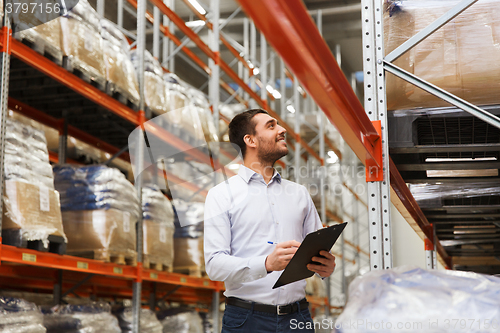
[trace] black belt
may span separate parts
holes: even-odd
[[[232,297],[228,297],[226,300],[226,304],[246,309],[252,309],[252,303],[254,304],[253,307],[254,311],[271,313],[281,315],[291,314],[301,310],[307,308],[309,304],[305,298],[301,300],[297,303],[297,302],[285,305],[271,305],[246,301],[238,298]]]

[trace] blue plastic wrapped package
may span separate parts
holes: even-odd
[[[112,168],[102,165],[81,166],[67,165],[57,165],[53,168],[55,185],[61,196],[61,211],[108,209],[113,208],[128,212],[137,220],[140,215],[139,201],[134,187],[118,169]]]
[[[163,327],[159,321],[156,316],[151,310],[145,309],[141,309],[140,320],[140,326],[139,331],[142,333],[163,333]],[[113,313],[118,319],[121,330],[122,333],[132,333],[132,307],[119,307],[113,309]]]
[[[26,301],[22,299],[7,297],[0,297],[0,332],[5,333],[45,333],[46,331],[43,325],[43,315],[35,304]]]
[[[111,314],[111,308],[109,304],[102,302],[96,302],[83,305],[73,305],[57,306],[53,308],[45,314],[43,321],[48,333],[88,333],[92,332],[121,333],[117,318]]]
[[[349,287],[349,299],[345,308],[335,324],[337,330],[344,333],[383,332],[471,333],[480,332],[498,332],[500,328],[500,278],[471,272],[434,270],[426,270],[416,267],[404,266],[389,270],[372,271],[355,279]]]

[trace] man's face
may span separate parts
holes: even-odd
[[[259,160],[274,163],[282,157],[288,154],[287,144],[285,140],[285,136],[286,130],[277,123],[276,119],[266,114],[260,113],[254,116],[253,120],[256,124],[255,130],[256,134],[255,137],[257,144],[257,152]]]

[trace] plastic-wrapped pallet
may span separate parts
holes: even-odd
[[[89,78],[103,85],[105,84],[106,70],[103,53],[103,41],[100,32],[101,29],[99,16],[86,0],[79,0],[78,4],[61,18],[63,55],[67,56],[67,68],[74,71],[80,72]]]
[[[7,118],[6,123],[5,154],[4,159],[5,184],[3,198],[3,213],[2,234],[5,244],[21,247],[26,247],[29,241],[41,241],[44,249],[49,249],[49,238],[56,237],[61,245],[65,239],[62,225],[59,196],[58,192],[54,190],[54,183],[48,156],[47,145],[43,132],[32,127]]]
[[[117,318],[111,314],[111,308],[109,304],[101,302],[97,302],[83,305],[73,305],[57,306],[46,313],[43,318],[43,323],[47,330],[47,333],[74,333],[78,332],[93,333],[121,333]]]
[[[188,97],[186,94],[186,88],[182,85],[181,81],[178,76],[172,73],[165,73],[163,76],[165,86],[166,106],[167,106],[166,111],[167,112],[163,117],[167,123],[171,125],[174,133],[178,133],[182,126],[182,113],[184,109],[188,104]]]
[[[428,332],[434,333],[441,332],[452,333],[497,332],[500,324],[500,305],[498,301],[500,294],[500,278],[471,272],[445,270],[426,270],[415,267],[402,266],[394,269],[373,271],[356,278],[349,287],[349,300],[344,310],[334,326],[341,332],[354,332],[358,333],[369,332]]]
[[[476,105],[500,104],[500,82],[498,78],[500,74],[500,49],[497,44],[500,33],[500,2],[492,0],[480,0],[447,24],[442,27],[395,61],[395,65]],[[412,0],[408,1],[392,1],[385,3],[384,28],[385,50],[387,54],[451,9],[457,3],[453,1],[422,0]],[[450,105],[440,99],[392,75],[387,75],[387,84],[388,110],[437,107]]]
[[[0,296],[0,332],[11,333],[45,333],[46,331],[43,325],[43,315],[35,304],[26,301],[21,299]]]
[[[136,241],[135,224],[140,215],[140,208],[135,189],[132,185],[119,170],[101,165],[85,166],[81,167],[68,165],[54,166],[55,185],[61,194],[61,207],[64,227],[68,235],[68,253],[105,260],[115,260],[121,264],[124,259],[135,263],[136,255]]]
[[[162,78],[163,70],[159,62],[152,55],[149,51],[145,51],[144,54],[144,86],[145,84],[144,93],[145,103],[152,111],[155,115],[162,115],[167,111],[167,107],[164,82]],[[138,61],[137,52],[135,49],[130,51],[130,57],[137,74],[138,72]]]
[[[150,72],[155,74],[159,76],[163,76],[163,70],[161,65],[158,60],[154,58],[152,54],[148,51],[146,50],[144,53],[144,69],[146,72]],[[130,51],[130,57],[133,64],[137,72],[138,68],[138,64],[137,51],[138,50],[134,49]]]
[[[60,18],[60,14],[50,10],[36,10],[23,13],[22,11],[14,12],[11,18],[13,26],[13,36],[17,39],[27,41],[30,46],[37,51],[52,56],[61,66],[62,62],[62,49],[61,42],[62,36]],[[46,8],[56,9],[60,8],[61,3],[55,0],[48,0],[43,2]]]
[[[139,331],[142,333],[163,333],[163,328],[160,322],[153,311],[146,309],[141,309],[140,320],[140,326]],[[132,307],[121,307],[113,309],[113,313],[118,319],[120,328],[122,333],[132,333]]]
[[[216,131],[215,124],[213,116],[211,112],[209,103],[205,96],[197,89],[192,88],[187,92],[189,92],[191,101],[196,112],[200,120],[204,136],[207,143],[212,142],[218,142],[218,135]]]
[[[174,199],[173,204],[176,215],[174,239],[174,272],[185,273],[196,276],[200,276],[205,270],[203,247],[203,225],[204,203],[196,202],[188,202],[178,199]]]
[[[133,105],[138,105],[139,99],[138,84],[137,77],[133,63],[130,59],[129,50],[129,45],[123,33],[108,20],[102,18],[101,23],[101,34],[103,38],[103,45],[104,57],[106,68],[106,78],[108,82],[108,89],[110,94],[118,93],[127,97]]]
[[[203,325],[202,320],[198,313],[195,311],[179,308],[174,308],[162,311],[161,311],[156,314],[161,323],[163,327],[163,333],[204,333]]]
[[[171,270],[173,266],[173,260],[174,250],[173,246],[174,222],[174,215],[172,205],[156,185],[148,185],[143,187],[142,194],[143,217],[144,253],[143,262],[145,268],[154,268],[158,270]]]

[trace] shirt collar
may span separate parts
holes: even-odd
[[[238,175],[241,177],[248,183],[252,177],[258,173],[247,167],[242,164],[241,164],[239,168]],[[273,175],[271,179],[277,178],[276,179],[280,184],[281,182],[281,175],[277,171],[275,168],[274,171]]]

